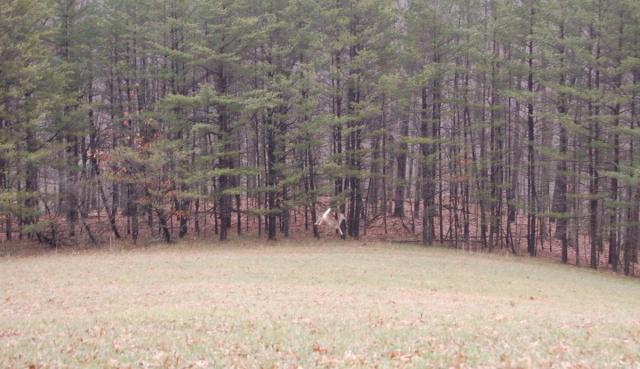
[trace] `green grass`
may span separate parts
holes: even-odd
[[[0,368],[50,367],[135,368],[314,368],[318,367],[513,368],[640,368],[640,281],[542,261],[459,252],[438,248],[356,243],[309,243],[305,246],[286,243],[249,246],[238,242],[224,246],[194,245],[121,252],[102,252],[0,259]]]

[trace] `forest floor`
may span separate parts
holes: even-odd
[[[385,243],[308,241],[256,245],[251,242],[235,241],[224,246],[186,244],[121,251],[97,251],[0,258],[0,368],[229,368],[411,367],[418,368],[640,368],[640,280],[532,259]]]

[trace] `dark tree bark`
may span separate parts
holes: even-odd
[[[610,182],[610,198],[611,204],[610,211],[609,250],[608,261],[614,271],[618,271],[619,257],[618,219],[618,204],[617,206],[619,188],[617,176],[612,176]],[[613,109],[613,129],[612,133],[613,157],[611,171],[616,174],[619,170],[620,158],[620,137],[618,132],[618,128],[620,124],[621,107],[621,103],[617,102]],[[623,52],[624,23],[624,14],[622,10],[619,16],[620,22],[618,32],[618,37],[617,52],[620,54]],[[616,90],[620,91],[622,84],[622,74],[617,74],[614,78],[614,85]],[[617,66],[621,64],[621,56],[619,55],[616,61]]]
[[[406,180],[408,144],[402,139],[409,135],[409,119],[401,119],[400,124],[400,142],[398,145],[398,152],[396,158],[397,165],[396,170],[396,181],[394,205],[394,211],[393,215],[401,218],[405,216],[404,204],[405,202]]]
[[[568,263],[568,247],[567,214],[568,210],[567,195],[567,173],[568,136],[565,124],[561,121],[559,124],[560,131],[559,136],[559,150],[561,157],[557,165],[557,170],[556,181],[554,191],[554,200],[553,211],[559,213],[560,216],[556,223],[556,238],[561,241],[561,258],[563,263]],[[560,68],[561,68],[559,85],[563,88],[566,84],[565,65],[565,46],[561,43],[560,50]],[[567,103],[565,94],[561,93],[559,97],[558,111],[560,121],[566,118],[567,112]],[[559,27],[559,34],[560,42],[563,43],[565,38],[565,22],[562,20]]]
[[[350,193],[349,209],[347,218],[348,234],[357,240],[360,236],[360,218],[363,212],[363,199],[361,187],[360,172],[362,169],[362,161],[360,153],[362,149],[362,121],[356,118],[351,118],[348,124],[350,131],[347,148],[348,152],[347,157],[348,157],[347,164],[351,172],[357,174],[349,176],[348,180]],[[361,101],[360,79],[358,67],[351,69],[347,87],[347,108],[351,117],[357,114],[356,105]],[[358,44],[352,44],[349,49],[349,53],[351,64],[355,63],[360,47]],[[357,38],[358,33],[357,29],[359,20],[354,16],[350,24],[350,33],[352,37]]]
[[[599,177],[600,151],[598,147],[600,139],[600,124],[599,126],[600,105],[597,100],[594,104],[590,99],[589,104],[590,115],[589,152],[590,198],[589,202],[590,236],[591,243],[590,266],[595,269],[598,265],[598,253],[600,241],[598,218],[599,202]],[[594,25],[590,26],[590,36],[591,40],[595,40],[596,46],[596,50],[595,77],[592,79],[594,73],[593,70],[589,70],[588,83],[589,89],[595,89],[596,91],[600,89],[600,72],[598,63],[600,58],[600,43],[597,39]]]
[[[227,108],[224,104],[218,104],[216,108],[218,112],[218,124],[220,131],[218,138],[222,145],[224,151],[219,160],[218,167],[225,172],[218,177],[218,201],[217,208],[219,220],[219,239],[223,241],[227,240],[229,228],[231,227],[231,218],[232,198],[226,191],[232,186],[233,180],[232,176],[225,173],[233,168],[233,160],[228,153],[233,149],[231,141],[232,132],[230,122],[230,115]],[[215,73],[217,93],[222,96],[226,94],[227,90],[227,80],[224,65],[220,62]],[[222,33],[221,40],[221,46],[219,50],[220,55],[224,53],[225,37]]]
[[[420,146],[422,156],[421,160],[422,164],[422,190],[423,210],[422,243],[425,245],[433,245],[433,235],[432,231],[433,227],[433,179],[432,166],[428,164],[428,160],[433,160],[431,157],[431,144],[423,141]],[[421,88],[421,123],[420,128],[421,136],[425,139],[430,136],[428,112],[428,102],[427,87]]]
[[[528,230],[527,234],[528,246],[528,251],[530,256],[536,256],[536,211],[537,207],[536,180],[535,130],[534,121],[534,106],[532,101],[533,97],[530,96],[528,106],[528,117],[527,121],[528,131],[528,185]],[[528,42],[528,80],[527,89],[531,95],[534,90],[533,65],[533,34],[535,11],[533,5],[530,10],[530,27],[529,34],[530,38]]]

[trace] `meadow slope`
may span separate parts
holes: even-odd
[[[440,248],[428,248],[381,243],[343,242],[274,243],[257,246],[238,241],[223,247],[197,244],[118,252],[110,251],[0,259],[0,368],[322,368],[327,367],[500,368],[640,368],[640,280],[537,260],[505,256],[474,254]]]

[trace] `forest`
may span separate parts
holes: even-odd
[[[355,239],[382,238],[531,255],[552,255],[562,262],[637,274],[640,233],[640,1],[629,0],[1,0],[0,19],[0,217],[3,243],[35,242],[52,247],[68,245],[99,246],[114,240],[133,243],[174,241],[197,238],[217,242],[244,236],[269,240],[321,236],[318,219],[328,207],[346,215],[345,237]]]

